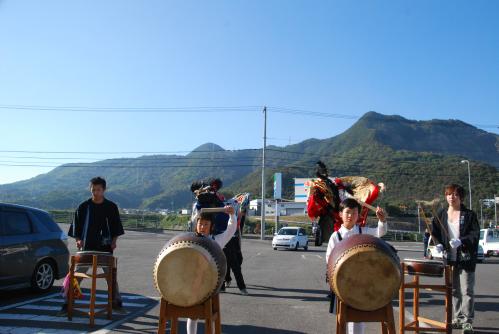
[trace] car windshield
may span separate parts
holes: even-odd
[[[281,229],[278,233],[278,235],[296,235],[297,233],[297,229]]]
[[[490,241],[499,242],[499,231],[497,230],[489,230],[487,236],[487,241]]]

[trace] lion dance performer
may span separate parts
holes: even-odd
[[[313,220],[319,218],[318,223],[321,235],[319,245],[328,240],[334,231],[336,231],[341,227],[342,221],[339,212],[339,206],[341,202],[347,198],[352,197],[356,199],[363,207],[359,217],[358,224],[362,227],[366,225],[368,211],[368,207],[376,200],[380,192],[384,191],[385,187],[383,183],[376,184],[367,178],[361,176],[329,177],[329,173],[327,167],[321,160],[316,163],[316,178],[307,183],[308,189],[307,212],[309,217]]]

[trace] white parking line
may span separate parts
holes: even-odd
[[[143,307],[147,306],[147,304],[135,303],[123,302],[123,306],[126,307]],[[49,302],[64,303],[64,299],[60,298],[53,298],[49,299],[47,299],[45,300]],[[78,304],[87,304],[88,306],[89,301],[87,300],[76,300],[75,303]],[[107,301],[96,301],[96,305],[106,305],[107,303]]]
[[[132,313],[119,321],[112,323],[105,327],[99,330],[92,332],[92,334],[106,334],[112,332],[113,329],[129,321],[129,320],[134,318],[142,314],[142,310],[135,311],[137,312]],[[161,299],[159,297],[147,297],[149,298],[158,301]]]
[[[29,305],[25,305],[17,307],[17,309],[34,310],[39,310],[54,311],[58,311],[62,308],[59,306],[53,306],[39,305],[27,304]]]
[[[301,254],[302,259],[306,259],[306,256],[302,254],[302,256]]]
[[[0,307],[0,311],[6,310],[8,309],[15,308],[22,305],[29,304],[49,298],[55,297],[60,295],[60,293],[53,293],[55,294],[48,295],[46,296],[33,299],[32,299],[18,303]]]
[[[14,314],[0,313],[0,320],[26,320],[30,321],[53,322],[67,322],[81,324],[88,324],[89,320],[88,318],[73,317],[73,319],[71,322],[65,318],[53,316],[40,315],[34,314]],[[95,325],[106,325],[112,322],[113,320],[101,319],[95,318]]]
[[[86,331],[82,331],[62,329],[48,329],[44,328],[24,327],[14,327],[0,326],[0,333],[17,334],[83,334],[88,332]]]
[[[319,255],[314,255],[320,259],[323,259],[323,257]]]
[[[411,312],[406,309],[405,310],[405,321],[406,323],[410,323],[414,321],[414,316]],[[420,322],[419,327],[422,328],[429,328],[430,326],[428,324]],[[399,307],[393,307],[394,311],[395,312],[399,313],[400,312]]]
[[[122,300],[127,299],[131,300],[144,299],[148,299],[148,297],[136,295],[121,295]],[[96,294],[96,297],[101,298],[106,298],[107,300],[107,294]]]

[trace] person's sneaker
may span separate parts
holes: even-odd
[[[68,306],[67,304],[63,304],[61,308],[56,315],[58,317],[67,317],[68,315]]]
[[[463,334],[472,334],[474,333],[473,328],[471,324],[472,323],[464,323],[462,327],[463,331]]]
[[[453,321],[451,325],[452,329],[462,329],[463,325],[462,323],[457,321]]]
[[[225,281],[225,287],[228,288],[229,288],[231,284],[231,280],[227,281]]]
[[[248,293],[246,289],[240,289],[240,294],[246,296],[248,295]]]

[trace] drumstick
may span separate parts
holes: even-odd
[[[429,232],[432,237],[433,237],[432,230],[428,222],[429,219],[427,217],[422,206],[419,206],[420,210],[421,208],[421,212],[424,221],[427,226]],[[440,226],[442,231],[446,236],[448,238],[449,238],[447,230],[446,230],[438,217],[439,216],[435,214],[435,217]]]
[[[214,208],[202,208],[200,209],[200,213],[214,213],[225,212],[225,208],[223,207],[218,207]]]
[[[377,209],[373,206],[362,201],[356,198],[352,195],[347,192],[345,192],[345,196],[349,198],[355,199],[360,205],[365,207],[375,212],[376,212]]]

